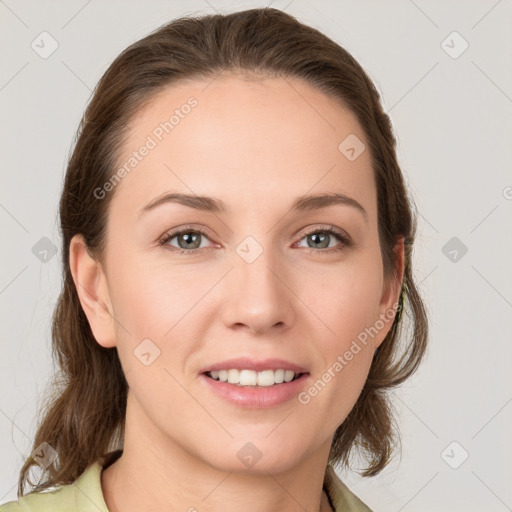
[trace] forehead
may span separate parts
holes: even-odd
[[[150,148],[125,175],[116,193],[135,204],[144,198],[149,200],[167,190],[211,195],[224,199],[229,204],[237,203],[241,207],[257,203],[282,204],[285,195],[294,198],[309,192],[331,191],[349,193],[359,201],[372,213],[372,199],[375,193],[369,151],[364,151],[353,161],[343,153],[345,139],[351,141],[354,136],[368,148],[364,133],[355,115],[341,103],[301,80],[293,78],[250,77],[224,73],[214,79],[180,81],[158,92],[130,121],[130,130],[118,160],[119,167],[127,163],[139,149],[145,146]]]

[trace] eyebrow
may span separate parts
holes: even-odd
[[[163,204],[176,203],[195,209],[203,211],[221,214],[226,213],[228,209],[225,203],[219,199],[207,196],[194,195],[179,193],[165,193],[145,205],[139,214],[141,216]],[[343,205],[353,207],[357,209],[367,221],[368,219],[368,214],[362,205],[354,199],[344,194],[338,193],[323,193],[325,194],[307,195],[298,197],[292,204],[290,210],[295,211],[305,211],[321,209],[334,205]]]

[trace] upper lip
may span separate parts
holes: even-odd
[[[200,373],[204,373],[218,370],[241,369],[247,369],[255,371],[274,370],[283,369],[292,371],[296,374],[303,373],[307,373],[307,370],[291,362],[276,358],[261,360],[256,360],[242,357],[240,358],[231,359],[209,365],[200,370]]]

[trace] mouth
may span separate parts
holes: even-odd
[[[234,368],[230,369],[206,371],[202,374],[215,381],[226,383],[245,388],[269,388],[283,385],[297,380],[310,373],[306,372],[295,372],[291,370],[280,369],[274,370],[270,369],[261,371],[257,371],[248,369],[239,369]]]
[[[310,383],[310,372],[296,372],[282,369],[257,371],[253,370],[232,368],[228,370],[209,370],[200,374],[200,381],[205,385],[207,390],[223,400],[238,408],[249,409],[268,409],[292,403],[298,396]]]

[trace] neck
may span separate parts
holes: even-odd
[[[332,511],[326,494],[322,491],[323,481],[330,444],[322,448],[322,452],[303,459],[299,463],[278,472],[269,469],[258,472],[223,470],[194,455],[157,429],[141,411],[129,392],[123,453],[119,459],[103,471],[101,477],[102,489],[109,512],[140,512],[170,509],[191,512],[221,511],[226,512],[273,512],[277,510],[281,512],[311,511],[326,512]]]

